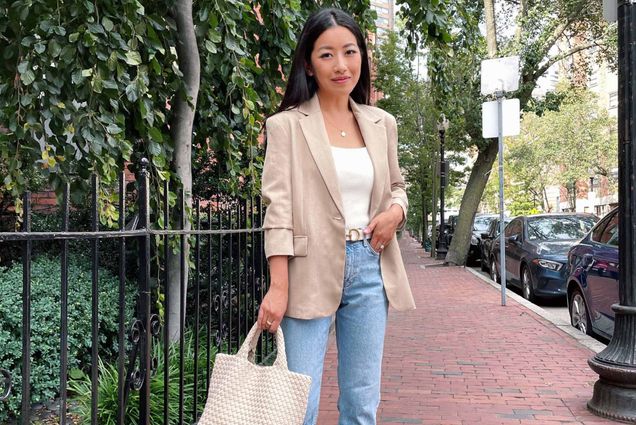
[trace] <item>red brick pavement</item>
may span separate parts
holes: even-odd
[[[427,267],[435,263],[412,238],[403,237],[400,243],[417,306],[416,310],[409,312],[390,311],[385,347],[381,404],[378,413],[378,424],[466,425],[489,424],[607,424],[616,423],[595,416],[587,411],[586,405],[597,377],[587,366],[587,360],[594,354],[544,319],[509,298],[507,307],[501,307],[499,292],[460,267]],[[337,425],[337,361],[335,344],[332,340],[326,357],[319,425]]]

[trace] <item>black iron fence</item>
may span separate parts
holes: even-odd
[[[173,424],[196,423],[204,406],[215,352],[235,352],[255,320],[259,303],[267,287],[267,265],[264,259],[262,228],[263,207],[259,198],[236,198],[218,194],[207,200],[193,199],[191,226],[187,225],[184,192],[171,201],[168,182],[164,182],[158,194],[150,194],[148,171],[144,162],[132,192],[127,195],[124,174],[120,179],[118,191],[118,229],[104,230],[100,223],[99,181],[93,177],[90,204],[90,228],[75,232],[69,225],[70,206],[68,185],[63,194],[60,231],[32,231],[30,193],[24,194],[22,231],[0,233],[0,245],[21,247],[22,282],[21,307],[21,351],[19,364],[11,364],[8,348],[0,346],[0,411],[8,422],[28,424],[42,413],[34,405],[49,406],[43,411],[58,418],[59,423],[124,424]],[[40,254],[43,250],[59,264],[59,286],[46,289],[59,295],[59,316],[55,318],[56,336],[47,343],[56,347],[46,357],[40,349],[42,338],[34,338],[43,324],[35,321],[32,309],[40,305],[32,286],[41,276],[32,275],[32,263]],[[35,382],[43,368],[58,365],[59,384],[55,391],[40,391]],[[74,315],[70,329],[69,314],[75,314],[82,302],[91,304],[85,317],[85,354],[81,354],[83,333],[70,335],[68,330],[81,325]],[[263,336],[257,355],[258,361],[265,361],[274,348],[270,336]],[[75,292],[82,279],[86,282],[88,299],[69,301],[69,294]],[[69,267],[88,262],[90,271],[78,278],[69,275]],[[112,274],[111,285],[102,283],[105,274]],[[10,313],[0,311],[0,337],[3,331],[1,320]],[[107,310],[116,312],[107,319]]]

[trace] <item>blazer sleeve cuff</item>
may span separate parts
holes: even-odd
[[[290,256],[294,256],[293,237],[293,230],[290,229],[274,228],[265,229],[265,252],[266,258],[279,255]]]
[[[396,229],[396,231],[401,231],[404,229],[406,222],[407,212],[407,208],[408,208],[405,203],[401,198],[393,198],[392,200],[392,204],[396,204],[400,206],[402,209],[404,214],[403,219],[400,223]]]

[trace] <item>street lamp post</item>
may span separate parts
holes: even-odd
[[[438,245],[436,259],[441,260],[445,259],[448,250],[447,243],[447,238],[445,230],[445,219],[444,214],[445,208],[444,203],[445,191],[445,187],[447,183],[447,165],[444,156],[444,150],[445,134],[449,126],[449,122],[443,113],[437,124],[437,128],[439,133],[440,143],[440,225],[440,230],[438,236]]]
[[[615,324],[613,337],[606,349],[599,353],[588,361],[589,366],[600,376],[599,380],[595,383],[593,397],[588,403],[588,408],[597,415],[628,422],[636,421],[636,218],[632,213],[636,208],[636,197],[633,192],[636,163],[636,152],[632,145],[636,135],[636,105],[634,105],[636,84],[636,10],[635,0],[620,0],[618,4],[619,98],[618,107],[619,181],[619,303],[611,306],[615,313]]]

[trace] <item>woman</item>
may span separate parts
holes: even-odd
[[[281,325],[286,341],[286,354],[290,370],[312,376],[312,380],[305,424],[315,424],[317,420],[321,381],[331,319],[334,314],[337,340],[340,424],[374,424],[380,397],[381,366],[388,305],[400,310],[414,309],[414,304],[395,233],[404,226],[408,203],[397,159],[397,131],[395,119],[389,114],[369,105],[370,73],[365,38],[352,17],[339,9],[322,9],[309,18],[300,35],[284,97],[278,112],[266,121],[267,147],[262,180],[262,195],[268,207],[264,221],[265,251],[270,266],[270,287],[261,304],[258,319],[261,328],[274,333]]]

